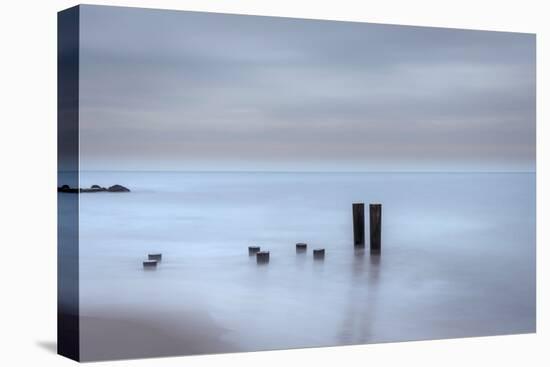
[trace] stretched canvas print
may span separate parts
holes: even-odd
[[[61,355],[80,361],[236,352],[525,333],[535,332],[535,34],[531,34],[82,5],[58,13],[58,171],[58,350]]]

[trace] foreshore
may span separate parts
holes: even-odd
[[[221,337],[226,330],[220,327],[203,311],[161,312],[150,313],[118,310],[114,311],[103,310],[89,315],[80,315],[80,351],[81,361],[95,361],[121,359],[148,358],[168,356],[234,352],[236,348],[229,343],[222,341]]]

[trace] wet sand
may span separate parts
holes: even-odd
[[[217,326],[214,322],[206,313],[186,311],[182,313],[168,312],[155,315],[140,313],[125,313],[120,310],[105,312],[99,312],[92,316],[80,316],[81,344],[81,361],[90,361],[141,358],[150,358],[166,356],[183,355],[221,353],[235,351],[236,347],[220,339],[225,330]]]

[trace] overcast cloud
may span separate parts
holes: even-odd
[[[82,169],[283,170],[535,170],[535,36],[528,34],[458,30],[354,23],[92,6],[82,6],[81,11],[81,33],[80,136]]]

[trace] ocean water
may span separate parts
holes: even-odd
[[[144,332],[152,328],[171,339],[180,354],[261,350],[535,332],[535,174],[527,173],[246,173],[106,172],[88,171],[80,174],[80,186],[122,184],[133,192],[80,194],[80,316],[142,323]],[[365,202],[368,250],[368,203],[382,203],[382,253],[379,258],[353,248],[351,205],[355,202]],[[81,348],[90,348],[85,358],[116,357],[116,350],[110,354],[100,350],[97,334],[113,345],[131,331],[120,328],[120,335],[112,336],[97,323],[92,334],[82,322]],[[250,244],[271,252],[270,264],[259,266],[246,250]],[[150,252],[161,252],[164,258],[156,271],[143,271],[142,262]],[[312,248],[326,248],[325,261],[313,261]],[[296,242],[307,242],[307,254],[295,254]],[[132,357],[135,345],[119,352],[121,358]],[[199,343],[190,348],[195,334]],[[148,353],[155,355],[155,346]]]

